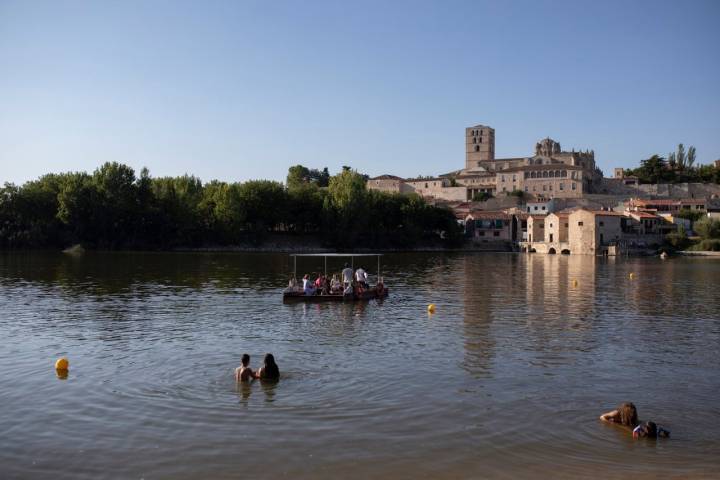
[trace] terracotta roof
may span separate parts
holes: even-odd
[[[501,211],[476,211],[469,214],[473,219],[509,219],[511,215]]]
[[[371,180],[404,180],[400,177],[392,175],[385,174],[375,177],[368,179]]]
[[[628,203],[632,205],[636,205],[640,206],[647,205],[672,205],[695,204],[700,204],[705,203],[705,199],[641,199],[631,199]]]
[[[602,210],[601,211],[596,210],[592,211],[589,212],[597,216],[616,216],[625,217],[625,214],[619,212]]]
[[[656,219],[659,217],[656,215],[651,213],[645,212],[628,212],[630,216],[641,218],[647,218]]]

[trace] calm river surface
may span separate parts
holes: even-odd
[[[719,478],[720,470],[720,259],[605,259],[589,257],[500,254],[395,254],[384,257],[383,273],[392,294],[386,301],[350,304],[282,304],[281,293],[292,267],[286,254],[165,254],[89,253],[79,259],[52,253],[0,253],[0,478],[278,478],[656,478]],[[641,419],[651,419],[673,431],[670,440],[633,441],[627,433],[598,421],[598,415],[629,399],[637,405]],[[279,384],[235,386],[233,371],[245,351],[257,367],[266,351],[274,353],[283,373]],[[61,355],[69,356],[71,367],[68,379],[57,378],[52,364]],[[304,260],[298,270],[318,270],[322,261]],[[435,302],[438,311],[429,317],[425,306]],[[374,261],[365,266],[374,275]]]

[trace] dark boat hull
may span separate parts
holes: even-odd
[[[359,293],[355,293],[347,295],[338,294],[334,295],[306,295],[301,292],[283,292],[283,301],[288,302],[292,302],[296,301],[303,302],[351,301],[378,299],[387,297],[390,291],[386,288],[379,290],[374,287]]]

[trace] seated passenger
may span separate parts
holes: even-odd
[[[342,286],[336,275],[334,274],[331,281],[330,285],[330,289],[331,293],[335,294],[339,293],[342,289]]]
[[[279,369],[276,363],[272,354],[267,353],[264,358],[264,365],[258,371],[258,377],[263,380],[279,380]]]

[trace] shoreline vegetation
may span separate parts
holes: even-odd
[[[0,190],[0,249],[66,249],[75,245],[92,250],[197,250],[276,251],[272,241],[281,237],[293,237],[298,244],[316,243],[321,249],[367,249],[412,250],[418,247],[428,249],[453,249],[464,245],[464,235],[451,210],[427,204],[420,196],[383,193],[366,189],[366,176],[346,167],[332,177],[326,169],[321,171],[298,165],[289,168],[286,184],[264,180],[229,183],[216,180],[204,183],[194,176],[152,178],[146,168],[137,176],[131,167],[117,163],[105,163],[91,174],[80,172],[48,174],[19,186],[7,183]]]

